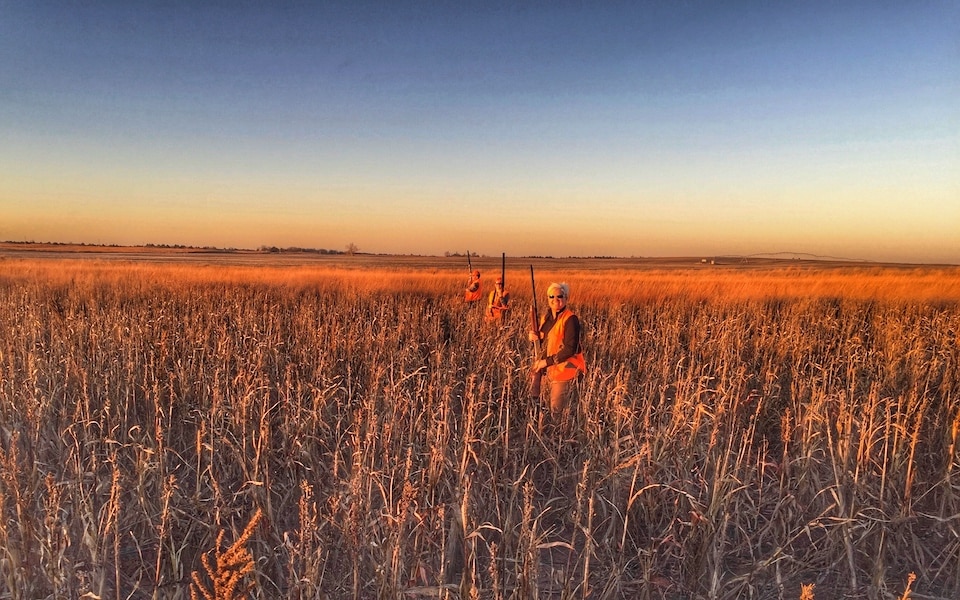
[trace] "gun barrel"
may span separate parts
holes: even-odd
[[[505,253],[502,253],[501,274],[501,280],[502,288],[506,291],[505,272]]]
[[[541,343],[539,339],[539,330],[538,313],[536,297],[536,290],[533,265],[530,265],[530,273],[532,293],[531,318],[532,324],[532,330],[536,335],[534,342],[535,355],[534,360],[539,360],[541,355]],[[531,372],[530,383],[530,393],[532,398],[539,398],[541,390],[541,384],[543,371]]]
[[[539,316],[536,297],[537,298],[534,274],[534,269],[532,265],[530,265],[530,271],[532,294],[532,312],[531,316],[532,322],[532,330],[537,333],[539,333],[539,327],[538,318]],[[540,340],[538,339],[533,343],[535,344],[536,358],[540,358],[541,350]]]

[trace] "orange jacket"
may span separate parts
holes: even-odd
[[[550,379],[556,381],[564,381],[572,379],[577,376],[579,372],[586,372],[585,360],[581,349],[577,347],[577,352],[565,360],[547,367],[547,374]],[[565,330],[568,321],[574,314],[571,309],[565,308],[558,316],[556,321],[546,335],[546,354],[549,362],[549,357],[555,357],[562,348]],[[542,322],[546,320],[545,314]]]
[[[489,293],[486,313],[488,319],[493,319],[502,318],[505,311],[509,310],[509,303],[510,293],[504,290],[501,294],[497,292],[499,291],[495,288]]]
[[[474,302],[479,301],[482,297],[482,291],[480,283],[480,279],[478,275],[471,276],[471,279],[469,285],[464,291],[464,298],[465,302]]]

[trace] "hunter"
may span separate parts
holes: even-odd
[[[482,297],[481,282],[481,275],[479,270],[474,270],[471,274],[466,288],[464,292],[464,298],[465,302],[471,303],[479,301]]]
[[[540,341],[541,354],[533,365],[533,373],[545,373],[550,390],[550,414],[556,420],[562,420],[569,409],[572,397],[576,391],[576,380],[581,374],[586,372],[586,366],[580,343],[581,329],[579,318],[568,305],[569,297],[569,285],[565,283],[551,283],[547,291],[548,309],[540,320],[538,331],[529,331],[529,340]]]
[[[497,277],[494,289],[489,292],[486,313],[486,320],[502,325],[509,308],[510,295],[508,291],[504,290],[502,277]]]

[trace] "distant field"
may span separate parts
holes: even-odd
[[[85,259],[159,261],[248,265],[312,265],[341,266],[345,268],[385,268],[466,269],[467,256],[434,256],[359,254],[323,254],[316,252],[237,250],[163,247],[136,247],[0,242],[0,257],[25,258],[32,256]],[[815,269],[885,268],[900,269],[950,268],[950,265],[920,265],[855,261],[735,257],[725,256],[691,257],[578,258],[562,257],[519,257],[507,256],[510,265],[515,268],[517,264],[559,268],[570,270],[735,269],[768,269],[772,268]],[[501,256],[471,256],[473,266],[494,272],[500,269]]]
[[[669,295],[734,299],[775,297],[782,298],[844,297],[862,299],[895,299],[931,301],[960,301],[960,266],[862,263],[768,259],[620,258],[552,258],[507,256],[507,283],[514,296],[529,297],[531,265],[540,281],[564,280],[574,284],[580,300],[593,303],[630,302]],[[450,293],[458,292],[467,274],[466,256],[445,257],[356,254],[352,256],[289,252],[229,251],[164,248],[130,248],[0,243],[0,259],[23,260],[38,259],[38,266],[58,260],[56,269],[84,269],[91,261],[102,264],[101,268],[123,269],[122,264],[212,267],[193,271],[189,277],[224,280],[254,278],[305,284],[322,279],[349,282],[351,286],[370,290],[383,287],[414,292],[443,283]],[[501,257],[471,257],[472,266],[482,271],[487,286],[501,273]]]
[[[233,543],[257,514],[263,515],[242,539],[252,598],[800,598],[802,586],[814,584],[816,599],[900,597],[912,572],[915,598],[957,598],[960,591],[960,268],[770,261],[712,265],[696,259],[508,259],[507,278],[515,309],[502,330],[485,323],[479,309],[462,304],[466,258],[341,256],[198,252],[161,249],[72,250],[0,247],[0,561],[0,598],[188,598],[191,586],[212,585],[202,555]],[[540,400],[528,398],[530,265],[534,266],[541,305],[548,281],[565,280],[582,321],[588,369],[569,429],[548,427]],[[474,258],[488,292],[501,257]]]

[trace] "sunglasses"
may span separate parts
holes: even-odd
[[[563,295],[548,295],[548,298],[551,299],[564,299],[565,296]]]

